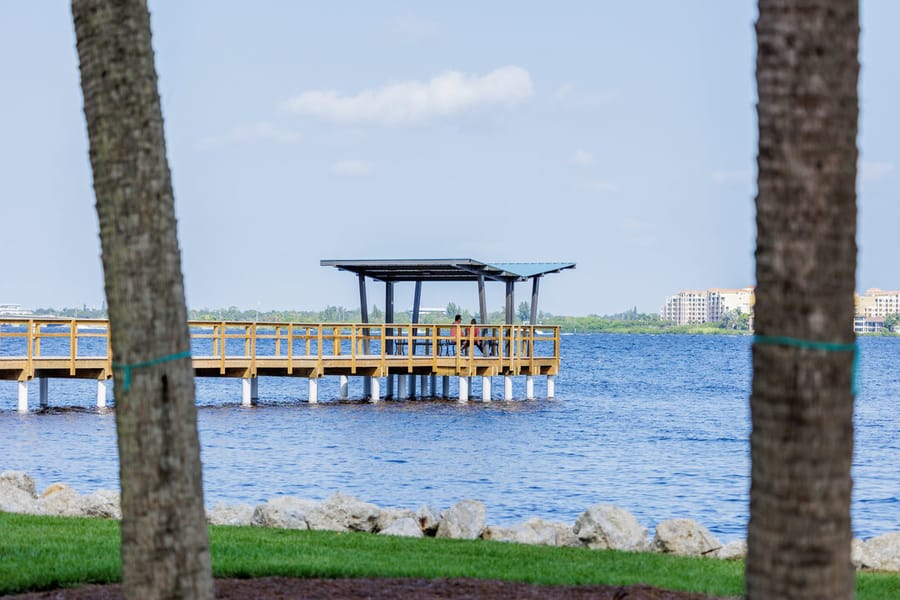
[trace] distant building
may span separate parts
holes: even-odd
[[[855,299],[855,308],[854,329],[855,333],[873,333],[885,329],[884,321],[886,316],[900,312],[900,291],[886,291],[876,288],[869,288],[863,296],[856,294]]]
[[[660,312],[661,318],[682,325],[720,321],[727,312],[737,309],[742,313],[751,315],[751,329],[752,327],[752,309],[754,302],[754,287],[736,289],[720,288],[713,288],[705,290],[684,290],[668,298]]]

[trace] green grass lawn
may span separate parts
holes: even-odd
[[[301,577],[462,577],[511,580],[542,584],[623,584],[644,583],[662,588],[692,591],[724,596],[740,596],[743,592],[743,563],[648,554],[523,545],[498,542],[403,538],[363,534],[345,534],[242,527],[212,527],[211,532],[213,568],[216,577],[296,576]],[[77,518],[45,517],[0,513],[0,594],[92,583],[116,582],[120,580],[119,529],[117,521]],[[900,598],[900,575],[863,573],[857,579],[857,599]]]

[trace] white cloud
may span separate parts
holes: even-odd
[[[874,162],[860,161],[860,179],[864,181],[878,181],[886,178],[894,172],[895,168],[894,164],[883,162]]]
[[[374,169],[372,164],[364,161],[354,160],[343,160],[332,165],[331,170],[334,173],[338,175],[352,177],[366,176],[372,173]]]
[[[215,148],[233,144],[240,144],[261,141],[266,141],[289,144],[293,144],[302,141],[303,137],[299,132],[281,129],[269,122],[260,122],[250,125],[239,125],[227,133],[220,135],[208,136],[200,140],[198,146],[203,149]]]
[[[515,106],[533,95],[533,85],[529,73],[521,67],[507,66],[495,70],[483,76],[469,76],[456,71],[444,72],[427,82],[409,81],[366,90],[352,96],[340,95],[336,90],[315,90],[302,93],[284,102],[282,108],[290,112],[320,117],[342,122],[366,122],[388,124],[419,123],[430,119],[449,116],[487,105]]]
[[[588,166],[592,165],[594,161],[592,155],[585,151],[581,150],[577,150],[572,158],[572,162],[577,165],[582,166]]]

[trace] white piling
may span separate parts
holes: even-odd
[[[513,386],[512,377],[507,375],[508,376],[504,376],[504,400],[509,401],[513,399]]]
[[[405,375],[398,375],[398,393],[397,395],[400,400],[409,398],[408,391],[408,377]]]
[[[241,378],[242,392],[242,406],[252,406],[252,391],[251,378]]]
[[[370,382],[370,387],[371,391],[370,398],[371,402],[376,403],[380,401],[380,381],[378,377],[370,377],[366,379]]]
[[[18,397],[17,408],[18,412],[23,413],[28,412],[28,380],[18,381]]]
[[[526,400],[534,400],[534,380],[533,376],[529,375],[526,378]]]
[[[108,382],[106,378],[98,379],[97,394],[96,404],[97,408],[106,408],[107,404],[108,386]]]
[[[547,377],[547,398],[555,398],[555,376],[549,375]]]
[[[308,400],[310,404],[318,403],[318,379],[315,377],[310,377],[308,381],[309,381],[309,389]]]
[[[47,407],[49,403],[49,379],[45,377],[41,377],[39,380],[39,404],[42,409]]]
[[[492,381],[490,376],[482,376],[482,400],[485,402],[491,402],[491,385]]]
[[[458,379],[459,396],[458,400],[462,403],[468,402],[469,396],[469,378],[461,375]]]
[[[343,400],[348,399],[349,377],[345,375],[340,375],[339,384],[339,398]]]

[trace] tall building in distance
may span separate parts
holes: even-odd
[[[684,290],[668,298],[660,311],[661,318],[679,325],[696,324],[721,321],[728,312],[736,309],[750,316],[750,329],[753,329],[754,287],[736,289],[714,288],[703,290]],[[854,332],[859,333],[875,333],[888,328],[885,324],[886,317],[900,313],[900,291],[886,291],[876,288],[869,288],[864,295],[855,294]],[[900,324],[896,324],[893,329],[896,333]],[[887,320],[892,323],[892,319]]]
[[[663,320],[671,321],[678,325],[697,324],[720,321],[727,312],[738,309],[741,313],[751,315],[752,322],[752,309],[754,302],[754,287],[749,287],[735,289],[727,288],[712,288],[705,290],[684,290],[668,298],[660,311],[660,315]]]

